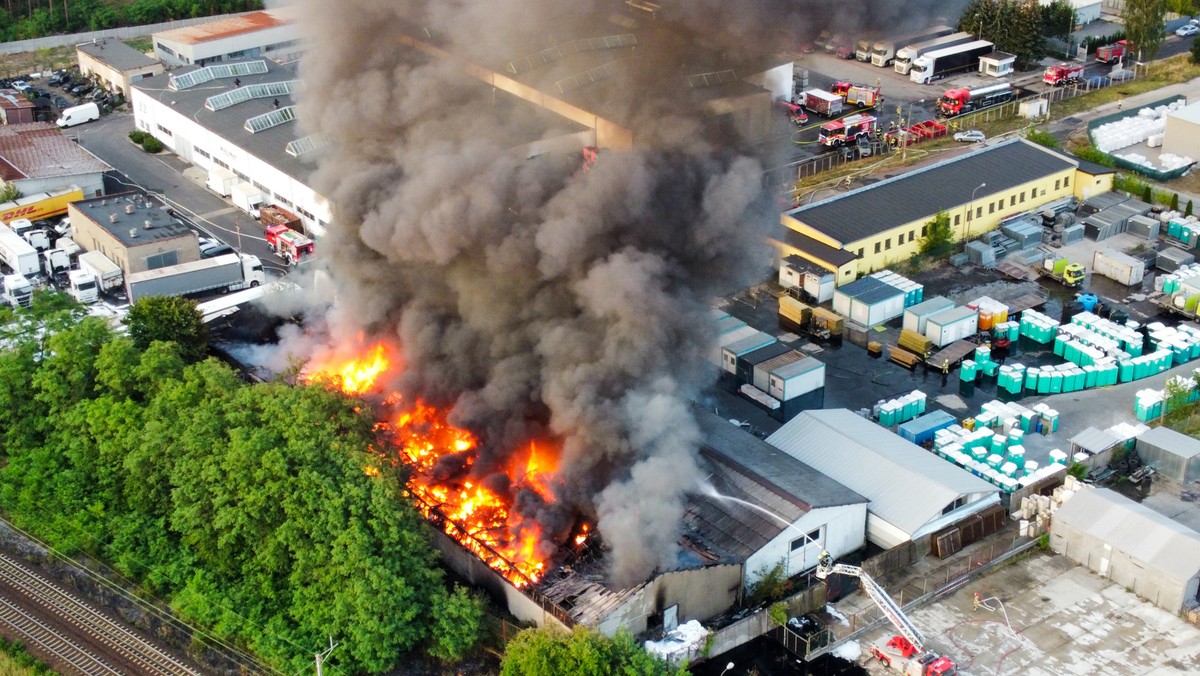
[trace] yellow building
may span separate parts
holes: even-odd
[[[162,204],[138,193],[123,193],[73,202],[68,205],[68,215],[75,241],[86,251],[99,251],[119,266],[125,275],[200,260],[197,234],[176,220],[164,209]]]
[[[1068,156],[1018,138],[973,152],[783,213],[783,232],[773,240],[780,260],[794,254],[835,273],[839,285],[906,260],[918,252],[929,222],[942,210],[949,218],[954,240],[965,241],[993,229],[1010,216],[1035,210],[1047,203],[1072,195],[1081,200],[1112,189],[1113,170]]]
[[[77,45],[77,57],[81,74],[95,78],[109,91],[119,93],[128,98],[132,83],[164,72],[163,64],[132,48],[115,38],[104,38]]]

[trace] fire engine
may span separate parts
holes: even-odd
[[[306,236],[293,230],[282,224],[268,226],[265,228],[266,240],[271,249],[289,265],[293,265],[300,262],[306,256],[312,256],[315,248],[314,242]]]
[[[818,139],[821,144],[830,148],[836,148],[849,143],[854,143],[860,137],[866,137],[875,133],[877,120],[874,116],[867,114],[856,114],[829,122],[821,126]]]
[[[1110,64],[1120,62],[1128,50],[1128,42],[1125,40],[1120,40],[1115,43],[1097,48],[1095,55],[1095,61],[1103,63]]]
[[[809,121],[807,115],[802,106],[798,104],[783,98],[776,99],[779,108],[787,114],[792,123],[798,126],[806,124]]]
[[[958,672],[956,663],[949,658],[923,649],[924,637],[899,606],[874,579],[859,567],[834,562],[829,552],[822,552],[818,560],[816,577],[823,580],[831,574],[842,574],[860,579],[863,589],[900,633],[882,645],[870,647],[871,654],[885,666],[908,676],[955,676]]]
[[[861,108],[873,108],[883,101],[883,97],[880,92],[880,87],[874,86],[853,84],[847,81],[835,82],[831,90],[835,94],[840,96],[847,104],[856,105]]]
[[[1016,94],[1009,82],[975,89],[959,88],[947,90],[938,100],[936,105],[938,115],[945,117],[951,117],[1008,102],[1014,98]]]
[[[1085,66],[1081,64],[1061,64],[1048,67],[1044,72],[1043,81],[1046,85],[1057,86],[1078,81],[1082,76]]]

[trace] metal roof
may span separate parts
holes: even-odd
[[[839,267],[858,259],[857,255],[847,250],[833,247],[789,228],[785,226],[781,241],[786,244],[798,250]]]
[[[6,165],[3,177],[7,180],[65,177],[91,173],[102,173],[113,168],[79,145],[70,140],[53,124],[42,122],[20,124],[0,125],[0,164]]]
[[[943,296],[934,296],[921,302],[908,307],[905,311],[919,317],[936,314],[937,312],[954,307],[954,302]]]
[[[880,234],[899,226],[933,217],[938,210],[948,210],[967,204],[975,192],[975,202],[986,203],[991,196],[1077,165],[1076,161],[1020,139],[1014,139],[911,172],[866,186],[847,193],[789,211],[784,214],[845,244]],[[982,182],[986,187],[975,191]]]
[[[1087,427],[1069,439],[1070,443],[1093,454],[1097,454],[1107,450],[1123,440],[1120,436],[1108,429],[1102,430],[1095,427]]]
[[[925,321],[934,323],[935,325],[944,326],[967,318],[978,313],[974,310],[965,306],[959,307],[953,307],[928,315]]]
[[[786,380],[791,378],[817,369],[824,368],[824,363],[814,357],[807,357],[805,358],[777,368],[772,371],[772,374],[781,379]]]
[[[1078,491],[1053,514],[1052,531],[1064,527],[1076,529],[1098,539],[1135,560],[1144,562],[1158,573],[1166,574],[1177,580],[1188,580],[1200,574],[1200,534],[1165,516],[1108,489],[1100,488],[1085,488]]]
[[[278,10],[271,10],[250,13],[153,34],[155,41],[166,40],[189,44],[197,44],[236,36],[285,25],[293,24],[291,13]]]
[[[995,494],[1000,489],[845,408],[802,412],[769,437],[767,442],[869,499],[870,512],[911,534],[942,515],[945,508],[959,498],[974,494]]]
[[[757,329],[755,333],[724,346],[722,349],[730,352],[737,356],[741,356],[768,345],[776,341],[775,337]]]
[[[76,45],[77,50],[88,55],[118,71],[123,72],[156,65],[158,61],[131,47],[120,40],[113,38],[102,38],[91,42],[87,42]]]
[[[1185,459],[1200,456],[1200,440],[1193,437],[1176,431],[1169,428],[1160,426],[1138,435],[1138,441],[1167,451],[1174,455]]]
[[[756,366],[777,357],[793,351],[791,347],[783,343],[775,342],[741,356],[741,360],[753,366]]]

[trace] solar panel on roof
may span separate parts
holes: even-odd
[[[246,130],[252,133],[257,133],[293,120],[295,119],[294,106],[286,106],[270,112],[247,119],[244,126]]]
[[[268,72],[266,62],[262,60],[254,61],[221,64],[200,68],[178,76],[171,75],[168,85],[169,89],[177,91],[189,88],[216,79],[239,77],[244,75],[263,74]]]
[[[205,104],[206,108],[214,112],[253,99],[275,97],[289,95],[298,89],[302,83],[300,79],[286,81],[246,85],[208,98]]]

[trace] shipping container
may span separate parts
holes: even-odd
[[[835,290],[833,300],[833,310],[864,326],[874,326],[901,315],[904,308],[905,292],[877,278],[867,277],[843,286]]]
[[[737,363],[738,359],[751,352],[776,342],[774,337],[762,331],[756,331],[751,335],[721,347],[722,357],[721,367],[723,371],[732,374],[737,374]]]
[[[1111,251],[1096,251],[1093,258],[1092,267],[1092,272],[1108,278],[1126,286],[1140,284],[1145,274],[1145,266],[1144,261],[1127,255],[1122,252]]]
[[[928,317],[926,323],[926,335],[939,347],[943,347],[958,340],[966,338],[974,334],[978,329],[978,312],[966,307],[956,307],[939,312]]]
[[[899,425],[898,432],[901,437],[915,444],[922,445],[932,440],[937,431],[948,428],[957,423],[957,419],[952,415],[944,411],[936,410],[920,416]]]
[[[812,357],[807,357],[775,369],[769,375],[769,387],[767,391],[771,396],[782,401],[786,402],[825,387],[825,364]]]
[[[904,311],[903,328],[923,334],[925,330],[925,323],[929,316],[946,309],[954,307],[954,302],[942,296],[934,296],[929,299],[908,308]]]
[[[773,358],[760,363],[754,367],[753,385],[759,389],[765,391],[769,391],[770,387],[770,374],[774,371],[790,364],[807,358],[807,355],[797,350],[791,350]]]
[[[723,359],[722,348],[752,336],[759,334],[759,330],[743,324],[742,326],[727,332],[721,334],[718,338],[717,343],[710,355],[710,361],[719,368],[723,368]]]
[[[756,366],[793,350],[788,345],[778,342],[774,342],[739,357],[736,362],[736,376],[739,382],[746,383],[752,383],[754,378],[754,370]]]

